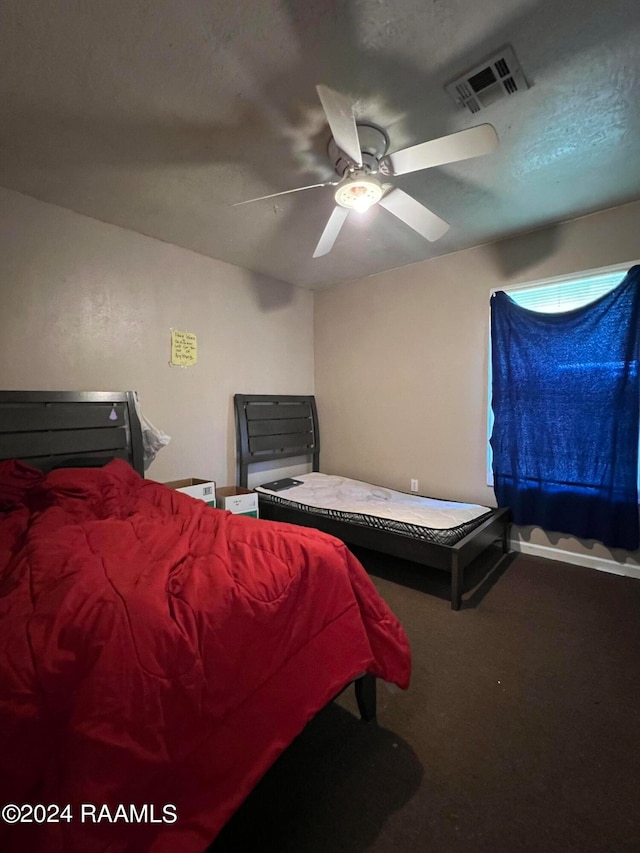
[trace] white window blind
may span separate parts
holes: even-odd
[[[512,289],[507,288],[503,289],[517,304],[529,310],[546,313],[559,313],[573,310],[596,300],[615,288],[623,279],[627,271],[626,266],[624,269],[588,275],[566,280],[556,280],[550,283],[542,283]]]

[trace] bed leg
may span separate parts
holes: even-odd
[[[451,575],[451,609],[458,611],[461,605],[461,601],[463,581],[463,569],[459,566],[457,554],[454,554],[452,558]]]
[[[509,554],[509,524],[505,522],[501,539],[502,543],[502,549],[503,555]]]
[[[376,718],[376,680],[374,676],[366,673],[355,681],[355,693],[358,707],[361,717],[364,722],[375,722]]]

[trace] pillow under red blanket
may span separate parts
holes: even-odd
[[[27,493],[34,487],[40,484],[44,478],[44,474],[39,470],[25,463],[15,459],[0,461],[0,511],[9,511],[24,503]]]

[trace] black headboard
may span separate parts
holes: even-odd
[[[19,459],[47,472],[55,467],[105,464],[112,459],[121,458],[128,462],[140,475],[144,477],[142,435],[140,422],[136,412],[134,392],[101,392],[0,391],[0,459]]]
[[[247,487],[248,466],[260,462],[311,455],[313,471],[319,471],[319,454],[320,450],[317,411],[314,397],[290,395],[281,396],[236,394],[234,397],[236,428],[237,484]]]

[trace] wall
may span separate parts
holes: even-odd
[[[640,201],[505,241],[471,249],[316,292],[314,318],[316,388],[322,441],[321,466],[326,473],[335,472],[408,491],[411,477],[419,480],[420,493],[495,506],[493,491],[486,483],[487,411],[487,379],[490,290],[496,288],[639,259],[638,226],[640,219]],[[581,543],[569,537],[548,535],[539,530],[523,529],[514,534],[520,543],[559,548],[599,559],[640,562],[639,554],[613,553],[596,543]]]
[[[232,400],[233,393],[313,393],[312,293],[114,226],[0,188],[0,388],[11,390],[138,390],[145,417],[173,438],[148,470],[148,476],[159,481],[190,476],[213,478],[221,485],[235,482],[235,445]],[[171,327],[197,333],[198,364],[188,368],[169,367]]]

